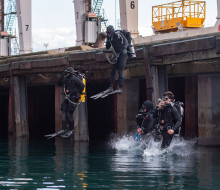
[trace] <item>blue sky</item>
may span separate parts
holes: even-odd
[[[53,49],[74,46],[76,38],[75,22],[74,7],[73,0],[32,0],[32,23],[33,33],[32,37],[33,49],[35,51],[39,51],[47,49],[46,48],[43,44],[48,43],[49,44],[47,48],[48,49]],[[166,3],[173,2],[173,0],[138,0],[139,6],[138,8],[139,12],[139,31],[140,35],[145,36],[152,35],[151,22],[152,13],[151,12],[152,6]],[[109,24],[115,25],[115,12],[116,14],[116,20],[120,19],[119,10],[119,0],[104,0],[103,7],[109,20]],[[216,20],[217,12],[217,7],[216,0],[206,0],[206,10],[207,8],[206,16],[205,27],[213,26]],[[116,13],[115,10],[115,2],[116,4]]]

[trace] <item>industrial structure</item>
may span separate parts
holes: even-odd
[[[76,34],[77,35],[76,44],[77,45],[82,45],[86,44],[90,45],[94,44],[99,33],[106,28],[106,24],[107,20],[106,21],[104,10],[101,9],[103,1],[104,0],[93,0],[93,4],[91,0],[86,0],[84,1],[80,0],[76,0],[74,1],[75,13]]]
[[[108,21],[106,17],[105,12],[101,7],[102,7],[103,0],[84,0],[86,1],[78,0],[74,0],[75,12],[76,33],[77,37],[76,41],[76,45],[82,45],[87,44],[91,45],[94,44],[97,37],[100,32],[105,32]],[[120,0],[120,25],[122,30],[124,29],[128,30],[131,34],[132,37],[134,38],[138,37],[138,0],[128,1],[124,0]]]
[[[0,56],[6,56],[19,54],[30,53],[32,52],[32,34],[31,13],[31,0],[1,0],[0,3],[0,32],[1,37],[0,42]],[[18,32],[17,30],[18,27]]]
[[[202,27],[205,20],[206,8],[206,2],[204,1],[199,1],[183,0],[185,1],[180,1],[154,6],[152,8],[152,22],[155,32],[171,32],[176,31],[179,29],[194,28],[198,28]]]
[[[219,85],[220,79],[220,29],[220,0],[217,0],[218,14],[215,26],[208,28],[199,28],[190,30],[161,34],[145,37],[138,37],[134,38],[136,53],[136,58],[128,60],[124,73],[125,77],[124,93],[95,101],[90,99],[89,97],[107,88],[111,71],[111,66],[106,59],[102,49],[97,49],[87,46],[79,46],[66,48],[64,52],[54,50],[0,58],[0,111],[1,135],[5,137],[9,135],[13,135],[19,137],[40,138],[44,135],[61,129],[62,116],[60,111],[60,107],[62,99],[61,93],[62,89],[57,84],[60,72],[70,66],[79,71],[85,73],[87,81],[87,95],[86,102],[74,113],[75,121],[74,141],[91,141],[104,140],[108,138],[112,132],[119,134],[127,134],[134,131],[136,128],[135,116],[142,103],[147,99],[152,100],[155,106],[159,97],[161,97],[165,90],[170,90],[174,92],[176,100],[184,101],[185,109],[185,115],[183,119],[182,136],[186,138],[193,138],[198,137],[198,145],[220,145],[220,124],[219,98],[220,89]],[[126,24],[122,29],[128,29],[130,24]],[[77,39],[83,41],[83,36],[79,37],[77,35]],[[126,1],[130,6],[132,1]],[[78,13],[79,18],[84,14]],[[85,21],[79,19],[78,22]],[[134,30],[134,35],[138,32]]]

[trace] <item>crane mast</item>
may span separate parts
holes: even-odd
[[[101,10],[103,0],[74,0],[75,15],[76,33],[76,46],[86,44],[90,45],[95,43],[97,37],[101,30],[102,28],[104,31],[103,23],[106,23],[107,19],[104,19],[104,14]]]
[[[122,30],[126,30],[130,32],[133,39],[139,36],[138,27],[138,0],[119,0],[120,2],[120,22],[121,28]]]
[[[0,30],[1,32],[4,31],[4,0],[0,0]]]
[[[0,0],[0,37],[1,35],[0,42],[0,56],[8,56],[12,54],[21,54],[28,53],[32,52],[32,33],[31,12],[31,0]],[[18,33],[17,35],[16,29],[18,27]],[[18,44],[17,38],[19,38],[19,42]],[[13,49],[14,51],[10,50]],[[18,26],[15,25],[18,24]],[[19,48],[19,53],[18,51]]]
[[[19,35],[20,53],[21,54],[27,53],[31,53],[32,51],[32,31],[31,12],[31,0],[16,0],[17,10],[18,23]]]
[[[97,37],[98,33],[105,30],[107,23],[107,19],[105,19],[105,12],[100,10],[103,2],[103,0],[74,0],[75,13],[76,33],[77,38],[76,39],[76,45],[89,44],[90,44],[94,43]],[[130,32],[133,38],[138,37],[139,33],[138,32],[138,0],[119,0],[120,2],[120,21],[121,29],[124,29]]]

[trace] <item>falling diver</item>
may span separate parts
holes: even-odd
[[[65,70],[64,71],[60,78],[58,82],[58,86],[62,86],[63,87],[63,91],[62,96],[63,94],[65,98],[61,105],[62,117],[62,130],[59,131],[51,134],[45,135],[48,139],[53,138],[59,136],[63,138],[67,138],[71,136],[73,134],[74,130],[74,123],[73,114],[76,108],[80,103],[85,101],[85,75],[76,71],[71,67],[70,67]],[[67,129],[67,125],[69,126]]]
[[[129,31],[123,30],[114,30],[113,26],[109,25],[106,32],[107,34],[106,49],[110,49],[110,47],[112,47],[112,51],[103,51],[103,53],[108,53],[107,55],[107,59],[112,65],[112,69],[111,73],[110,84],[108,89],[92,96],[90,98],[94,99],[95,100],[100,98],[104,98],[110,95],[115,94],[121,94],[123,93],[122,88],[123,90],[124,80],[123,71],[125,68],[128,56],[131,59],[136,57],[136,55],[131,36]],[[119,75],[118,80],[118,84],[119,88],[115,90],[113,88],[115,80],[115,76],[117,69]],[[110,57],[109,53],[111,53]]]

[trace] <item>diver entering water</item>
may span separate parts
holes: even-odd
[[[109,91],[113,91],[113,88],[115,80],[115,76],[117,69],[118,71],[118,76],[119,74],[118,83],[119,87],[118,92],[121,93],[123,93],[122,92],[124,81],[123,71],[125,68],[127,60],[127,55],[128,41],[124,35],[119,31],[115,31],[113,26],[111,25],[110,24],[107,28],[107,32],[106,30],[107,36],[106,49],[109,49],[112,45],[113,49],[117,55],[117,60],[115,64],[113,64],[111,74],[109,89]]]
[[[163,149],[169,147],[173,138],[174,134],[175,131],[179,130],[179,128],[181,125],[181,116],[178,111],[174,105],[174,96],[172,92],[168,91],[166,92],[165,92],[162,98],[156,108],[155,113],[155,118],[157,122],[157,130],[159,130],[162,136],[162,141],[161,148]]]
[[[136,116],[137,128],[137,130],[134,137],[136,141],[138,141],[154,129],[153,127],[154,125],[154,112],[153,105],[151,101],[148,100],[143,103],[141,108]]]
[[[62,130],[65,131],[67,130],[67,124],[69,124],[69,131],[62,136],[63,137],[67,137],[71,135],[73,131],[74,127],[74,123],[73,114],[78,104],[78,102],[81,97],[82,92],[84,88],[84,84],[80,78],[75,75],[74,76],[74,71],[72,67],[70,67],[66,69],[61,76],[58,82],[58,86],[63,86],[64,90],[64,94],[65,98],[62,104],[61,103],[62,119]]]
[[[61,105],[62,117],[62,130],[50,135],[45,136],[51,138],[59,135],[64,138],[68,137],[73,134],[74,127],[74,123],[73,114],[78,104],[84,89],[84,84],[82,80],[83,78],[83,74],[76,72],[72,67],[68,67],[62,74],[58,82],[58,86],[62,86],[64,91],[63,91],[62,95],[65,97]],[[67,128],[67,125],[69,125],[69,128]]]
[[[110,49],[112,46],[113,50],[112,49],[113,53],[111,57],[107,57],[108,61],[112,64],[112,68],[111,73],[109,88],[104,91],[101,92],[90,97],[90,98],[95,99],[104,98],[112,94],[119,94],[123,93],[124,78],[123,74],[124,68],[125,70],[127,60],[129,55],[129,58],[133,58],[137,56],[136,55],[131,36],[130,32],[129,32],[125,30],[115,30],[113,26],[109,25],[106,32],[107,34],[106,49]],[[114,90],[115,76],[117,70],[118,72],[118,89]]]

